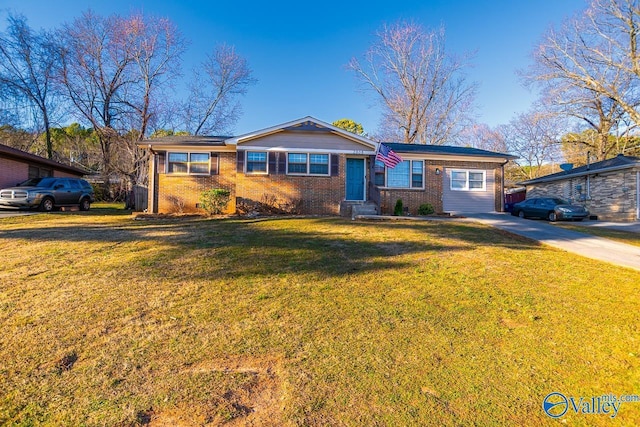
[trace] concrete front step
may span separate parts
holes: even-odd
[[[372,202],[368,201],[366,202],[342,202],[340,208],[340,215],[344,217],[350,217],[353,219],[357,215],[379,215],[379,209],[377,205]]]

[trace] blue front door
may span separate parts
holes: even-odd
[[[346,158],[346,200],[360,201],[364,200],[365,190],[365,159]]]

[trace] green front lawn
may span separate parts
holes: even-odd
[[[553,390],[577,397],[609,394],[640,394],[640,273],[555,250],[478,224],[445,222],[373,223],[327,218],[247,220],[178,219],[137,221],[106,207],[103,212],[39,215],[0,219],[0,425],[217,425],[230,420],[230,425],[447,425],[533,425],[557,423],[542,412],[542,399]],[[609,416],[569,413],[564,417],[570,425],[612,425]],[[626,425],[640,425],[640,403],[624,403],[615,420]]]

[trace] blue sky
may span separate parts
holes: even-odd
[[[185,72],[196,66],[215,45],[223,42],[235,46],[238,53],[247,59],[258,81],[242,100],[243,114],[235,128],[236,135],[249,132],[310,115],[328,122],[343,118],[350,118],[362,124],[367,132],[375,133],[380,117],[380,110],[373,95],[362,91],[354,75],[345,68],[351,57],[363,55],[373,40],[375,31],[384,24],[403,19],[413,20],[429,28],[445,27],[448,51],[457,54],[475,52],[473,67],[468,70],[469,78],[479,83],[477,121],[493,126],[508,123],[515,115],[528,109],[536,96],[520,86],[515,70],[528,66],[531,51],[546,29],[583,10],[587,5],[586,0],[479,0],[325,1],[321,2],[263,1],[116,0],[102,1],[78,0],[0,0],[0,29],[4,29],[8,11],[24,14],[33,28],[50,28],[71,20],[89,8],[102,15],[114,13],[125,15],[135,11],[171,18],[191,42],[183,64]]]

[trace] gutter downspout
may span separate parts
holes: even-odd
[[[509,161],[508,159],[507,161],[503,162],[501,166],[501,187],[500,208],[500,212],[504,212],[505,210],[505,174],[504,170],[505,166]]]
[[[153,149],[151,144],[149,144],[148,148],[151,154],[150,162],[149,167],[149,175],[150,175],[148,195],[148,202],[147,211],[150,213],[157,213],[156,210],[155,200],[156,200],[155,188],[156,180],[156,169],[157,171],[156,162],[157,160],[156,153]]]

